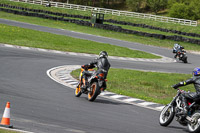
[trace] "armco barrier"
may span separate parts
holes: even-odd
[[[107,20],[103,20],[106,22],[117,24],[123,25],[127,25],[135,27],[150,28],[148,29],[158,30],[164,32],[168,32],[182,35],[196,37],[200,37],[200,34],[192,33],[188,33],[175,30],[171,30],[158,27],[156,27],[144,24],[137,24],[129,22],[124,21],[120,21],[109,19]],[[34,12],[43,13],[53,15],[67,17],[77,18],[84,19],[88,19],[88,20],[92,18],[89,16],[76,15],[68,14],[64,13],[66,14],[54,12],[42,10],[32,9],[21,7],[16,6],[12,6],[5,4],[0,4],[0,7],[4,7],[8,8],[17,9],[25,11],[29,11]]]
[[[99,13],[110,14],[120,16],[125,16],[139,18],[144,19],[148,19],[150,20],[163,22],[170,23],[177,23],[183,25],[193,26],[197,26],[197,21],[189,20],[185,19],[181,19],[169,17],[155,15],[139,13],[135,12],[131,12],[125,11],[115,10],[103,8],[94,7],[71,4],[56,2],[50,2],[51,4],[51,6],[56,7],[62,8],[71,9],[82,11],[94,11]],[[27,3],[36,4],[45,5],[49,3],[49,1],[39,0],[9,0],[12,1],[19,2],[23,2]]]
[[[177,41],[181,41],[185,42],[194,43],[200,45],[200,40],[195,39],[187,38],[180,36],[168,36],[160,34],[155,34],[143,32],[142,32],[131,30],[121,28],[123,27],[111,25],[105,24],[95,24],[94,27],[97,28],[119,32],[129,34],[133,34],[143,36],[156,38],[161,39],[167,39]],[[61,17],[52,16],[40,13],[36,13],[32,12],[23,11],[8,9],[0,7],[0,11],[2,11],[15,14],[27,16],[31,16],[36,17],[48,19],[62,21],[78,24],[79,25],[88,26],[92,27],[92,25],[89,21],[85,21],[81,20],[72,19]]]

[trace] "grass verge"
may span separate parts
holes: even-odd
[[[140,43],[148,45],[152,45],[162,47],[172,48],[174,43],[179,43],[183,46],[184,46],[186,50],[189,50],[200,51],[200,45],[182,42],[175,41],[169,40],[162,40],[154,38],[148,37],[144,37],[136,35],[126,34],[112,31],[100,29],[98,29],[90,27],[82,26],[70,23],[63,22],[45,19],[32,17],[16,15],[8,13],[1,12],[0,14],[0,18],[1,18],[23,22],[44,26],[56,28],[70,30],[85,33],[101,36],[118,39],[127,41]]]
[[[130,57],[135,58],[162,58],[145,52],[133,50],[126,48],[103,43],[93,42],[92,41],[79,39],[66,36],[58,35],[39,31],[21,28],[13,26],[3,25],[5,24],[0,24],[0,42],[10,44],[24,46],[42,48],[47,49],[51,49],[63,51],[77,52],[82,53],[98,54],[100,51],[105,50],[112,56]]]
[[[184,74],[168,73],[150,72],[146,72],[134,70],[120,69],[111,68],[109,71],[107,79],[108,79],[107,86],[107,91],[113,92],[119,94],[141,99],[148,101],[162,104],[166,104],[169,103],[176,94],[177,91],[175,90],[171,87],[172,85],[185,80],[191,77],[191,74]],[[78,79],[78,78],[80,70],[79,68],[71,73],[74,78]],[[194,89],[193,85],[191,85],[180,88],[187,91],[188,90],[194,91]]]
[[[21,132],[7,130],[5,129],[0,129],[0,133],[19,133]]]

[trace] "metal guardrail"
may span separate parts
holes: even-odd
[[[80,5],[70,4],[58,2],[50,2],[52,7],[54,7],[70,9],[84,11],[94,11],[98,13],[110,14],[120,16],[124,16],[133,17],[137,18],[148,19],[156,21],[164,22],[169,23],[177,23],[183,25],[193,26],[197,26],[197,21],[189,20],[185,19],[181,19],[169,17],[160,16],[156,15],[146,14],[134,12],[123,11],[117,10],[108,9],[104,8],[100,8],[88,6],[84,6]],[[45,5],[49,3],[49,1],[37,0],[11,0],[9,1],[22,2],[33,4]]]

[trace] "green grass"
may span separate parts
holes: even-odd
[[[108,37],[118,39],[132,42],[136,42],[144,44],[157,46],[162,47],[172,48],[174,43],[179,43],[176,41],[166,40],[162,40],[148,37],[144,37],[135,35],[125,34],[111,31],[93,28],[92,27],[80,26],[75,24],[57,21],[50,20],[32,17],[23,16],[17,15],[1,12],[0,14],[0,18],[3,18],[13,20],[30,23],[44,26],[57,28],[70,30],[84,33],[93,34],[95,35]],[[200,47],[199,45],[181,42],[178,42],[183,46],[184,46],[186,50],[191,50],[200,51]]]
[[[125,57],[142,58],[159,58],[161,57],[157,56],[147,53],[140,51],[132,50],[127,48],[106,44],[95,42],[94,42],[87,40],[78,39],[66,36],[58,35],[53,34],[39,31],[21,28],[13,26],[3,25],[5,24],[0,24],[0,37],[1,35],[0,42],[3,43],[32,47],[42,48],[47,49],[51,49],[63,51],[77,52],[82,53],[98,54],[100,51],[105,50],[110,54],[108,55]]]
[[[7,130],[5,129],[0,129],[0,133],[19,133],[21,132]]]
[[[134,70],[120,69],[111,68],[109,71],[107,79],[108,79],[107,86],[107,91],[113,92],[119,94],[141,99],[148,101],[162,104],[166,104],[169,103],[176,94],[177,90],[173,89],[171,86],[175,84],[185,80],[191,77],[191,74],[183,74],[169,73],[149,72],[138,71]],[[70,74],[77,79],[79,75],[80,69],[77,69]],[[194,91],[194,89],[193,85],[188,85],[190,86],[181,87],[181,89]]]

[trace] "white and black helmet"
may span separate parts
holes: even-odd
[[[108,55],[106,51],[101,51],[99,54],[100,59],[101,58],[106,57],[107,59]]]

